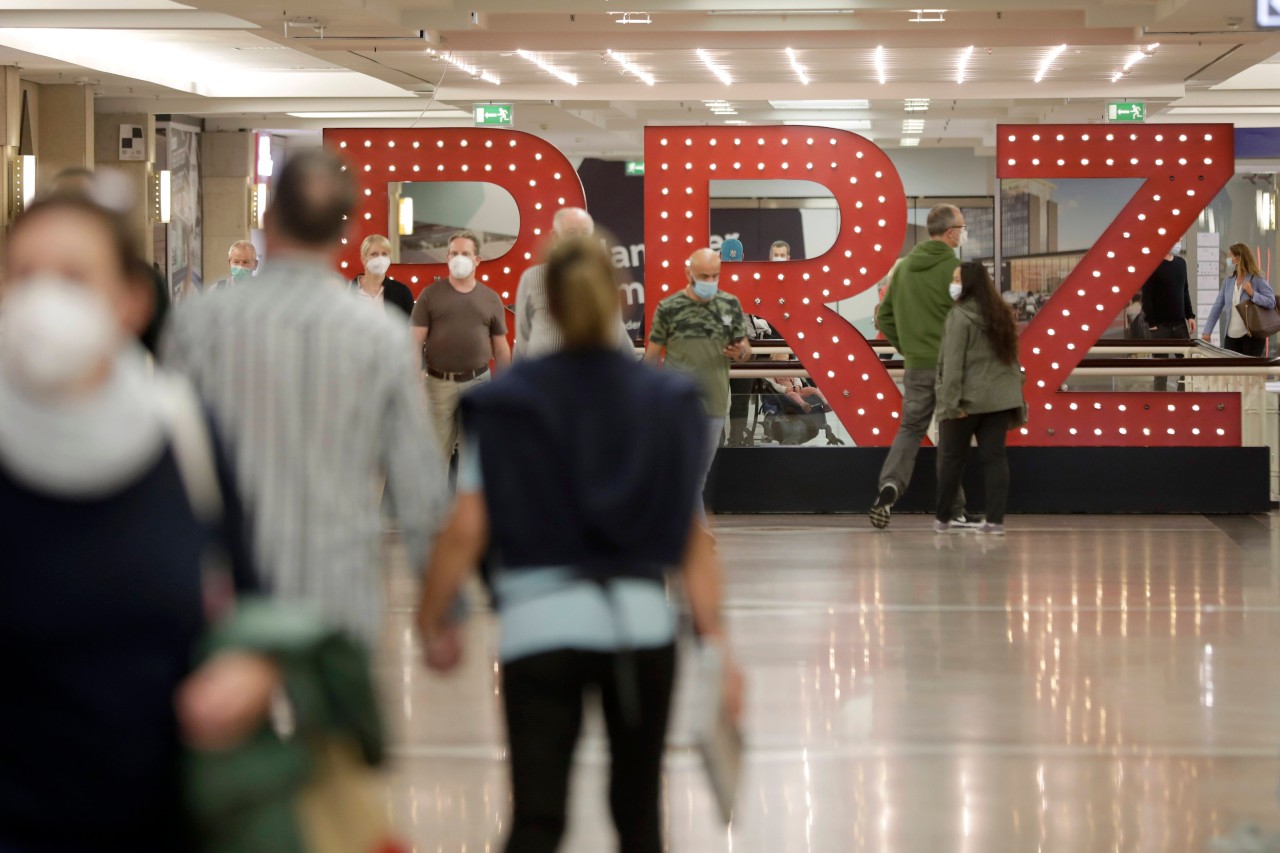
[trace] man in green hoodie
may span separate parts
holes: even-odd
[[[899,428],[879,476],[879,494],[869,513],[872,526],[882,529],[889,524],[892,506],[905,492],[911,480],[917,453],[934,414],[936,365],[944,323],[954,301],[948,290],[959,261],[954,251],[965,244],[967,236],[964,215],[955,205],[940,204],[930,210],[926,223],[929,239],[919,244],[895,266],[878,313],[878,328],[905,358],[904,397]],[[953,526],[976,526],[965,520],[962,491],[951,514]]]

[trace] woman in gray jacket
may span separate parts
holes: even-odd
[[[950,291],[956,303],[946,318],[938,359],[936,385],[940,464],[935,532],[944,533],[959,529],[951,526],[950,511],[960,484],[971,439],[976,435],[985,474],[987,514],[979,533],[1003,535],[1009,478],[1006,450],[1006,431],[1026,422],[1022,389],[1023,378],[1018,361],[1018,336],[1013,314],[997,293],[983,264],[967,261],[956,269]]]

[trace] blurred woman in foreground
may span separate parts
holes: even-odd
[[[195,642],[205,627],[205,558],[223,554],[240,589],[253,585],[237,494],[201,411],[184,384],[151,374],[135,336],[148,324],[154,306],[147,267],[135,253],[121,220],[82,196],[66,195],[39,201],[16,221],[7,238],[0,308],[0,585],[0,756],[0,849],[7,851],[175,851],[195,848],[183,825],[179,778],[180,739],[213,749],[231,746],[259,724],[278,681],[274,665],[260,657],[228,653],[190,674]],[[191,489],[200,472],[179,468],[202,453],[221,501],[217,520],[199,511]]]
[[[676,614],[667,592],[667,580],[682,581],[696,630],[707,642],[722,643],[720,570],[697,508],[705,437],[698,391],[685,379],[638,364],[616,350],[618,289],[608,254],[599,242],[574,238],[555,247],[546,274],[549,310],[565,337],[564,351],[521,363],[463,400],[465,439],[460,457],[457,505],[431,559],[418,616],[430,666],[447,670],[458,661],[457,627],[447,613],[459,586],[489,550],[498,557],[488,576],[500,617],[504,696],[510,747],[514,815],[507,853],[556,850],[564,831],[569,775],[586,691],[599,691],[612,750],[610,804],[624,853],[656,853],[663,850],[660,776],[675,669]],[[736,712],[741,696],[737,669],[725,658],[727,702]]]

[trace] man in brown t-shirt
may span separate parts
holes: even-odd
[[[477,281],[476,273],[479,263],[479,240],[473,232],[464,231],[453,234],[448,243],[449,277],[429,285],[417,299],[411,316],[412,334],[418,347],[425,345],[428,396],[436,435],[446,460],[451,456],[459,436],[458,404],[461,394],[474,385],[489,380],[489,362],[492,358],[496,372],[504,369],[511,361],[504,307],[497,294]]]

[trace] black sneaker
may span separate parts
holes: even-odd
[[[878,529],[885,529],[890,522],[891,508],[898,498],[898,488],[892,484],[885,484],[881,488],[875,502],[869,511],[869,518],[872,525]]]

